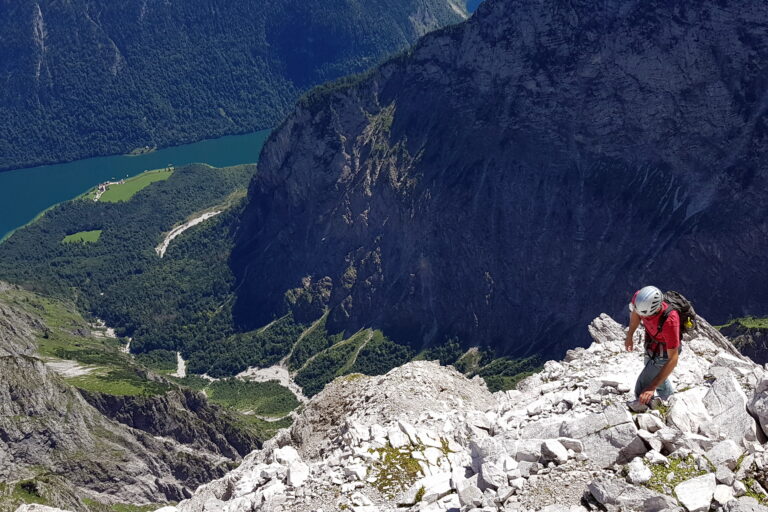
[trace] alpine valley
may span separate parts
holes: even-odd
[[[131,0],[118,2],[102,0],[77,0],[65,2],[21,0],[0,3],[0,78],[0,170],[185,143],[224,135],[272,128],[283,118],[298,97],[309,87],[340,76],[367,69],[392,53],[403,49],[430,30],[467,19],[466,7],[457,0],[285,0],[252,2]]]
[[[49,210],[0,244],[0,511],[37,512],[274,512],[409,512],[768,511],[768,337],[768,114],[768,10],[762,4],[719,0],[678,1],[484,0],[469,19],[463,2],[436,0],[241,3],[152,1],[115,3],[80,1],[0,4],[0,27],[25,50],[3,64],[9,77],[0,108],[17,105],[0,131],[6,165],[80,156],[104,147],[127,149],[274,126],[257,163],[220,168],[195,164],[152,170],[124,182],[103,184]],[[685,292],[699,312],[697,328],[684,336],[671,399],[653,411],[627,408],[644,357],[624,348],[626,305],[635,289],[650,283]],[[70,61],[93,71],[92,86],[65,87]],[[87,111],[85,97],[102,105],[86,117],[70,109],[69,98]],[[30,47],[28,25],[11,23],[7,14],[34,21]]]

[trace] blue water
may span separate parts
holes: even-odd
[[[138,156],[115,156],[91,158],[62,164],[47,165],[31,168],[0,172],[0,239],[8,233],[32,220],[37,214],[53,205],[75,197],[101,182],[111,179],[136,175],[146,170],[160,168],[172,164],[177,166],[190,163],[206,163],[216,167],[256,162],[270,130],[203,141],[197,143],[173,147]]]

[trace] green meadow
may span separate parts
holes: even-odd
[[[169,169],[162,169],[158,170],[148,171],[127,180],[124,183],[116,185],[110,185],[108,189],[102,194],[99,200],[103,202],[113,202],[128,201],[138,192],[155,182],[167,180],[172,175],[174,171]]]

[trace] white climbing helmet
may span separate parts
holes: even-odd
[[[631,304],[632,308],[641,316],[647,317],[656,314],[660,309],[662,304],[663,296],[662,292],[657,288],[653,286],[646,286],[637,291],[633,297]]]

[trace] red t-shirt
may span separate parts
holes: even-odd
[[[663,352],[665,347],[668,349],[675,349],[680,347],[680,320],[679,313],[674,310],[670,312],[662,327],[662,331],[657,334],[658,330],[658,325],[664,311],[669,308],[669,304],[663,301],[661,310],[655,315],[648,317],[642,317],[642,323],[652,340],[657,340],[665,343],[661,344],[652,341],[647,349],[654,351],[660,346],[660,350]]]

